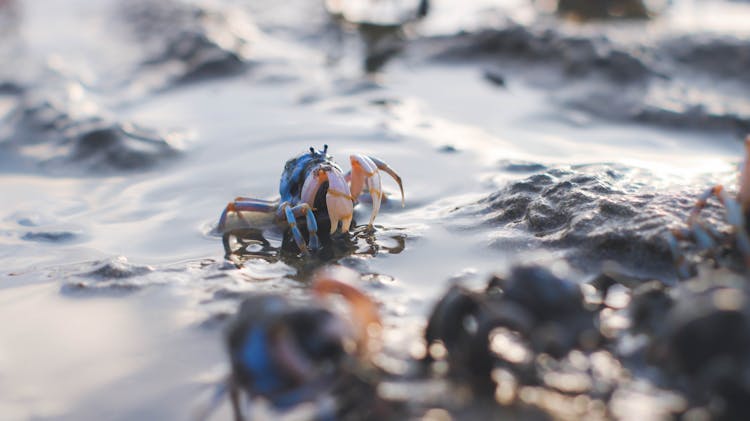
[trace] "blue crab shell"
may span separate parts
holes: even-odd
[[[323,150],[316,151],[312,146],[309,152],[300,155],[287,161],[281,176],[279,191],[281,202],[288,202],[293,206],[297,204],[301,201],[301,193],[304,182],[314,169],[327,166],[333,167],[341,171],[341,168],[333,161],[333,157],[327,153],[328,146],[325,144]],[[327,183],[320,188],[315,199],[315,203],[311,204],[316,210],[326,210],[325,194],[328,188]]]

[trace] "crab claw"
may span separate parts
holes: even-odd
[[[312,171],[310,175],[304,182],[301,194],[302,201],[314,206],[314,201],[319,189],[324,182],[328,181],[328,188],[326,196],[326,204],[328,211],[331,227],[330,233],[332,234],[336,232],[341,221],[341,232],[345,232],[349,230],[352,221],[353,209],[353,199],[349,187],[343,175],[337,167],[329,166],[323,166]]]
[[[398,184],[401,192],[402,200],[402,207],[404,204],[404,195],[401,180],[397,173],[382,161],[376,158],[363,155],[356,154],[350,156],[352,170],[351,175],[351,191],[354,198],[358,198],[365,184],[366,184],[372,199],[373,208],[369,224],[372,225],[381,205],[382,195],[381,179],[379,170],[384,171],[391,175]]]
[[[332,266],[317,271],[313,278],[312,292],[320,298],[332,295],[339,295],[348,303],[352,326],[355,331],[355,338],[358,352],[363,355],[369,355],[378,351],[380,347],[382,325],[377,304],[369,297],[352,285],[359,280],[359,274],[351,269],[340,266]]]
[[[341,221],[341,232],[347,232],[351,225],[353,214],[353,197],[343,175],[339,170],[335,168],[327,172],[329,185],[326,197],[326,201],[331,225],[331,234],[335,233],[338,228],[339,221]]]

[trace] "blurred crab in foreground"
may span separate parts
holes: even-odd
[[[447,361],[452,377],[465,380],[480,394],[495,393],[496,381],[492,376],[493,369],[498,363],[516,371],[518,375],[530,377],[529,366],[535,355],[544,353],[560,359],[573,349],[592,350],[600,343],[601,337],[595,325],[595,313],[587,308],[579,285],[574,282],[558,277],[543,267],[537,266],[518,266],[513,268],[508,278],[492,277],[484,291],[476,292],[457,285],[452,286],[434,307],[425,330],[425,341],[428,347],[439,342],[442,351],[436,353]],[[437,357],[428,352],[423,362],[432,364]]]
[[[281,199],[273,201],[243,197],[238,197],[227,205],[220,218],[217,230],[223,233],[227,228],[228,217],[233,214],[243,220],[242,212],[257,212],[275,214],[276,221],[280,224],[288,226],[296,244],[303,253],[308,254],[310,249],[318,249],[320,244],[317,232],[319,219],[328,219],[330,223],[330,233],[347,232],[352,224],[354,206],[366,187],[372,200],[372,211],[369,223],[371,227],[379,211],[384,196],[381,189],[380,171],[384,171],[394,178],[400,188],[403,207],[404,195],[400,176],[384,162],[376,158],[359,154],[350,155],[351,171],[346,175],[327,153],[328,146],[324,144],[324,149],[317,151],[311,147],[310,151],[287,161],[281,176],[279,191]],[[309,240],[306,242],[298,226],[297,218],[305,217]]]
[[[225,386],[200,418],[205,419],[215,408],[228,391],[236,421],[244,420],[247,405],[263,398],[275,412],[274,417],[296,414],[297,419],[346,419],[352,403],[356,403],[356,419],[368,419],[370,414],[375,418],[383,409],[375,392],[377,373],[369,358],[379,351],[381,323],[377,306],[369,297],[351,285],[349,279],[358,278],[353,271],[339,266],[320,271],[313,277],[312,300],[293,301],[283,296],[266,294],[251,296],[242,303],[237,314],[227,327],[225,336],[231,371]],[[336,303],[333,296],[342,298],[346,308],[343,314],[330,310]],[[243,393],[248,397],[247,401],[241,398]]]
[[[674,257],[678,275],[683,279],[691,277],[691,272],[687,258],[680,249],[680,240],[694,242],[699,249],[707,251],[714,258],[721,257],[722,252],[734,250],[739,252],[746,268],[750,268],[750,234],[747,223],[750,206],[750,134],[745,138],[745,161],[740,175],[739,188],[736,198],[732,197],[722,185],[713,186],[704,192],[698,199],[687,219],[687,227],[672,229],[667,235],[667,241]],[[729,235],[721,232],[715,227],[705,222],[701,217],[701,212],[711,197],[716,197],[726,211],[726,220],[732,228]]]

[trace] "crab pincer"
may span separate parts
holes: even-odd
[[[352,195],[356,198],[362,193],[365,183],[372,199],[373,208],[368,225],[372,226],[373,222],[379,211],[383,195],[381,183],[381,179],[379,171],[384,171],[390,175],[398,184],[401,194],[401,205],[404,206],[405,202],[402,182],[400,176],[389,166],[383,161],[371,156],[355,154],[350,156],[352,169],[351,176],[351,187]]]

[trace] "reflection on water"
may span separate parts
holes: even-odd
[[[407,236],[404,229],[396,228],[371,227],[363,225],[356,227],[348,233],[331,235],[324,229],[319,233],[321,245],[320,249],[307,256],[301,254],[289,232],[284,233],[281,243],[277,245],[269,238],[270,234],[277,234],[273,231],[269,232],[256,228],[235,228],[224,233],[222,240],[226,259],[241,269],[247,261],[260,259],[270,263],[281,262],[295,269],[295,279],[303,280],[316,269],[324,265],[352,256],[373,257],[381,253],[400,254],[406,247]]]

